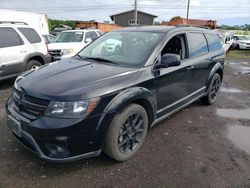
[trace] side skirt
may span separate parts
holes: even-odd
[[[186,103],[183,105],[177,108],[161,117],[157,119],[152,123],[151,127],[152,127],[159,122],[163,120],[176,112],[177,112],[182,109],[194,102],[206,94],[204,92],[203,94],[199,95]]]

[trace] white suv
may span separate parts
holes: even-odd
[[[72,57],[90,43],[100,36],[103,33],[99,30],[95,29],[79,29],[77,30],[70,30],[61,32],[52,43],[48,44],[49,52],[52,57],[52,60],[59,60],[63,58],[67,58]]]
[[[27,24],[19,22],[0,22],[0,80],[1,80],[17,76],[17,75],[26,70],[32,69],[42,65],[50,62],[51,58],[48,53],[48,49],[46,44],[42,37],[32,28],[27,25]]]

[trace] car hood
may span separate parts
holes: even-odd
[[[51,50],[56,50],[69,49],[71,48],[75,50],[79,50],[83,48],[84,46],[84,44],[79,42],[80,43],[76,42],[78,43],[52,43],[48,44],[48,49]]]
[[[69,100],[73,100],[81,98],[85,99],[103,95],[122,88],[126,85],[133,83],[136,81],[134,77],[139,69],[123,67],[105,63],[98,63],[87,61],[80,60],[73,58],[69,59],[65,59],[58,62],[52,63],[41,67],[35,70],[32,70],[21,75],[20,80],[17,84],[19,89],[21,89],[28,94],[32,96],[43,98],[50,100]]]
[[[250,43],[250,40],[238,40],[238,42]]]

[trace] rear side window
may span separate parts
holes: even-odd
[[[207,37],[209,47],[209,51],[212,52],[218,50],[220,50],[222,46],[221,47],[221,43],[218,37],[214,35],[212,35],[206,34],[206,39]]]
[[[190,57],[200,56],[206,54],[208,51],[208,47],[207,42],[204,35],[201,33],[189,33],[189,49]]]
[[[40,37],[34,29],[30,28],[18,28],[18,29],[26,38],[31,44],[37,43],[41,42],[41,38]]]
[[[103,34],[99,31],[97,31],[98,35],[101,36]]]
[[[85,39],[90,38],[91,38],[92,42],[93,41],[98,38],[98,34],[97,36],[96,32],[92,31],[91,32],[87,32],[86,35]]]
[[[23,44],[23,42],[19,35],[18,34],[14,29],[6,27],[1,27],[0,30],[0,48],[9,47],[18,46]]]

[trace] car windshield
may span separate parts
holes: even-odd
[[[99,60],[106,60],[102,62],[112,62],[119,65],[130,66],[143,66],[146,62],[146,61],[152,53],[156,46],[164,35],[163,33],[145,32],[118,31],[114,32],[107,33],[101,37],[96,40],[81,51],[78,55],[82,58],[87,58]]]
[[[76,31],[72,32],[63,32],[59,34],[53,42],[55,43],[59,43],[64,42],[62,43],[73,42],[81,42],[83,39],[83,35],[84,33],[79,31]]]
[[[248,36],[235,36],[236,40],[250,40]]]

